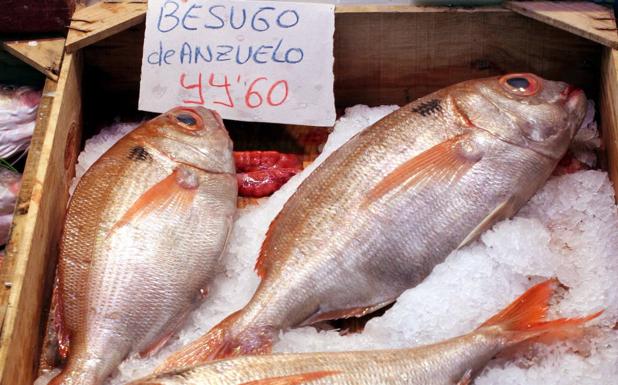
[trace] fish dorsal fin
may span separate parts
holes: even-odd
[[[456,385],[470,385],[472,380],[472,370],[470,369],[468,369],[461,378]]]
[[[467,245],[478,238],[481,234],[493,226],[497,222],[511,217],[515,213],[517,198],[513,196],[500,204],[475,227],[460,244],[457,248],[457,250]]]
[[[116,223],[112,227],[110,234],[119,228],[148,215],[156,211],[160,211],[172,206],[181,211],[187,210],[192,204],[198,185],[197,177],[190,171],[182,169],[175,169],[171,174],[153,186],[140,196]]]
[[[334,375],[340,373],[335,371],[317,371],[315,372],[310,372],[293,375],[269,378],[257,380],[252,381],[240,384],[238,385],[299,385],[306,382],[316,380],[325,377]]]
[[[472,139],[472,133],[465,133],[453,137],[434,146],[402,164],[395,169],[370,190],[364,200],[361,206],[366,207],[375,202],[390,192],[400,187],[405,190],[413,189],[419,189],[430,183],[448,183],[443,187],[448,188],[450,184],[456,183],[473,165],[481,159],[482,153]]]
[[[327,311],[318,311],[300,324],[300,326],[308,326],[320,322],[329,320],[344,319],[355,317],[359,318],[376,311],[389,305],[395,301],[395,299],[391,299],[369,306]]]

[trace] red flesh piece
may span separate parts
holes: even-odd
[[[275,151],[235,151],[234,156],[237,172],[250,172],[271,169],[300,169],[302,165],[298,156],[294,154],[286,154]]]
[[[568,152],[560,161],[554,170],[552,175],[557,176],[575,173],[578,171],[590,169],[590,167],[576,159],[571,152]]]
[[[301,168],[273,168],[266,170],[261,170],[242,173],[237,173],[237,178],[239,189],[239,195],[246,197],[263,197],[268,196],[275,192],[293,176],[300,172]]]

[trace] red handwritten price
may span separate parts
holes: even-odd
[[[215,73],[211,73],[206,77],[202,72],[198,73],[194,83],[187,83],[187,73],[182,73],[179,80],[180,86],[185,89],[193,91],[197,94],[195,99],[184,99],[182,103],[189,104],[205,105],[208,103],[219,105],[230,108],[235,108],[240,103],[249,108],[254,109],[266,106],[276,107],[282,105],[287,101],[289,94],[289,86],[287,80],[277,80],[273,81],[265,77],[258,77],[250,81],[244,81],[240,75],[230,81],[229,75],[215,75]],[[206,100],[205,93],[209,90],[213,91],[214,95]]]

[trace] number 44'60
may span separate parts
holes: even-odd
[[[230,81],[229,75],[221,75],[217,76],[213,73],[208,74],[206,79],[201,72],[197,74],[197,78],[195,83],[187,83],[187,74],[183,72],[180,76],[180,86],[185,89],[194,91],[197,99],[192,99],[182,100],[186,104],[192,104],[205,105],[207,101],[204,95],[206,89],[218,90],[217,95],[213,97],[211,103],[231,108],[237,107],[234,96],[241,92],[240,102],[249,108],[254,109],[266,105],[274,107],[282,105],[287,100],[289,92],[288,82],[285,80],[270,81],[267,77],[258,77],[250,82],[241,82],[240,75]]]

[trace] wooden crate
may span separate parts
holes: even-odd
[[[335,39],[335,94],[337,108],[360,104],[404,104],[428,93],[460,81],[510,72],[533,72],[547,78],[564,80],[584,89],[597,103],[604,143],[604,166],[618,187],[618,146],[616,139],[618,124],[618,51],[591,40],[500,7],[473,9],[402,7],[365,7],[343,6],[337,8]],[[23,242],[13,245],[11,270],[3,269],[4,288],[0,295],[3,322],[0,340],[0,385],[31,385],[36,373],[50,291],[50,284],[57,257],[57,247],[77,155],[82,145],[82,139],[91,135],[102,123],[109,122],[118,115],[129,116],[136,112],[144,28],[143,15],[134,10],[131,14],[114,13],[117,22],[96,39],[95,31],[81,32],[83,40],[68,38],[71,53],[66,54],[60,74],[55,99],[50,109],[50,119],[41,137],[40,159],[32,179],[28,201],[19,201],[25,208],[19,235]],[[281,125],[261,125],[260,138],[276,147],[290,142],[281,138]],[[238,144],[251,142],[240,134],[255,125],[248,123],[231,133]]]

